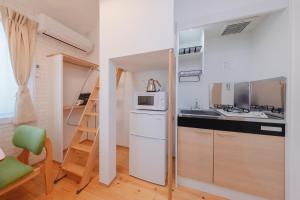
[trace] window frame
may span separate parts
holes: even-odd
[[[5,116],[1,117],[0,115],[0,124],[1,126],[6,125],[13,124],[14,117],[14,113],[12,116]],[[2,21],[2,17],[0,12],[0,24],[1,26],[3,22]]]
[[[4,118],[0,118],[0,125],[4,125],[13,124],[13,121],[14,117],[2,117]]]

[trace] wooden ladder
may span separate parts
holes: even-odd
[[[99,111],[98,113],[99,92],[100,88],[99,83],[99,76],[92,91],[82,115],[78,125],[75,130],[74,134],[69,147],[66,154],[63,162],[60,168],[54,183],[56,183],[65,177],[70,173],[80,178],[79,186],[76,192],[78,194],[88,185],[91,180],[93,171],[96,164],[98,154],[99,146],[99,128],[98,123]],[[75,157],[78,157],[78,152],[81,154],[85,154],[87,159],[85,163],[78,162]],[[83,140],[84,133],[90,134],[94,135],[93,139],[87,144],[87,140]],[[116,73],[117,79],[117,85],[124,70],[118,68]],[[97,119],[95,123],[95,127],[89,127],[88,125],[91,117],[95,117]]]

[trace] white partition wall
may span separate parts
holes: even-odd
[[[300,150],[300,137],[299,114],[300,110],[298,104],[299,106],[300,96],[299,89],[300,81],[299,77],[300,69],[300,59],[299,55],[300,49],[300,4],[299,0],[290,0],[290,27],[291,61],[290,80],[288,83],[288,97],[287,101],[288,106],[287,110],[288,124],[288,142],[286,159],[287,163],[286,170],[287,176],[286,183],[286,199],[289,200],[300,199],[300,192],[299,188],[300,180],[300,158],[299,154]]]
[[[106,184],[110,184],[115,177],[116,173],[116,119],[115,115],[116,101],[115,67],[123,67],[121,66],[114,66],[110,61],[111,59],[124,56],[173,48],[175,39],[174,38],[175,33],[174,22],[174,4],[173,0],[151,0],[100,0],[100,70],[101,68],[100,77],[101,90],[100,97],[100,149],[100,182]]]
[[[49,132],[48,134],[53,143],[54,148],[53,149],[53,156],[54,160],[58,162],[62,162],[63,160],[63,152],[62,154],[63,148],[63,125],[62,127],[63,119],[63,65],[63,57],[62,55],[58,55],[56,56],[48,58],[51,59],[52,63],[51,73],[52,83],[53,83],[51,88],[52,100],[50,105],[49,106],[49,120],[51,125],[49,128]]]

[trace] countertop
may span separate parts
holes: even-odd
[[[199,118],[208,119],[212,119],[225,120],[236,121],[255,122],[265,123],[280,124],[286,124],[286,120],[284,119],[273,118],[271,117],[265,118],[261,118],[237,117],[232,117],[226,116],[219,112],[215,109],[210,109],[208,110],[213,110],[219,113],[221,115],[219,116],[212,116],[198,115],[186,114],[182,114],[180,111],[178,115],[180,117]]]
[[[256,118],[234,117],[230,117],[222,115],[220,116],[208,116],[200,115],[184,114],[180,113],[178,117],[178,126],[207,129],[236,132],[256,134],[264,135],[277,136],[285,137],[285,120],[281,119],[275,119],[269,118],[265,119],[261,118]]]

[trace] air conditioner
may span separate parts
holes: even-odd
[[[38,18],[39,24],[38,32],[40,33],[48,36],[64,43],[88,53],[93,49],[93,44],[90,40],[59,22],[55,20],[44,14],[39,14]]]

